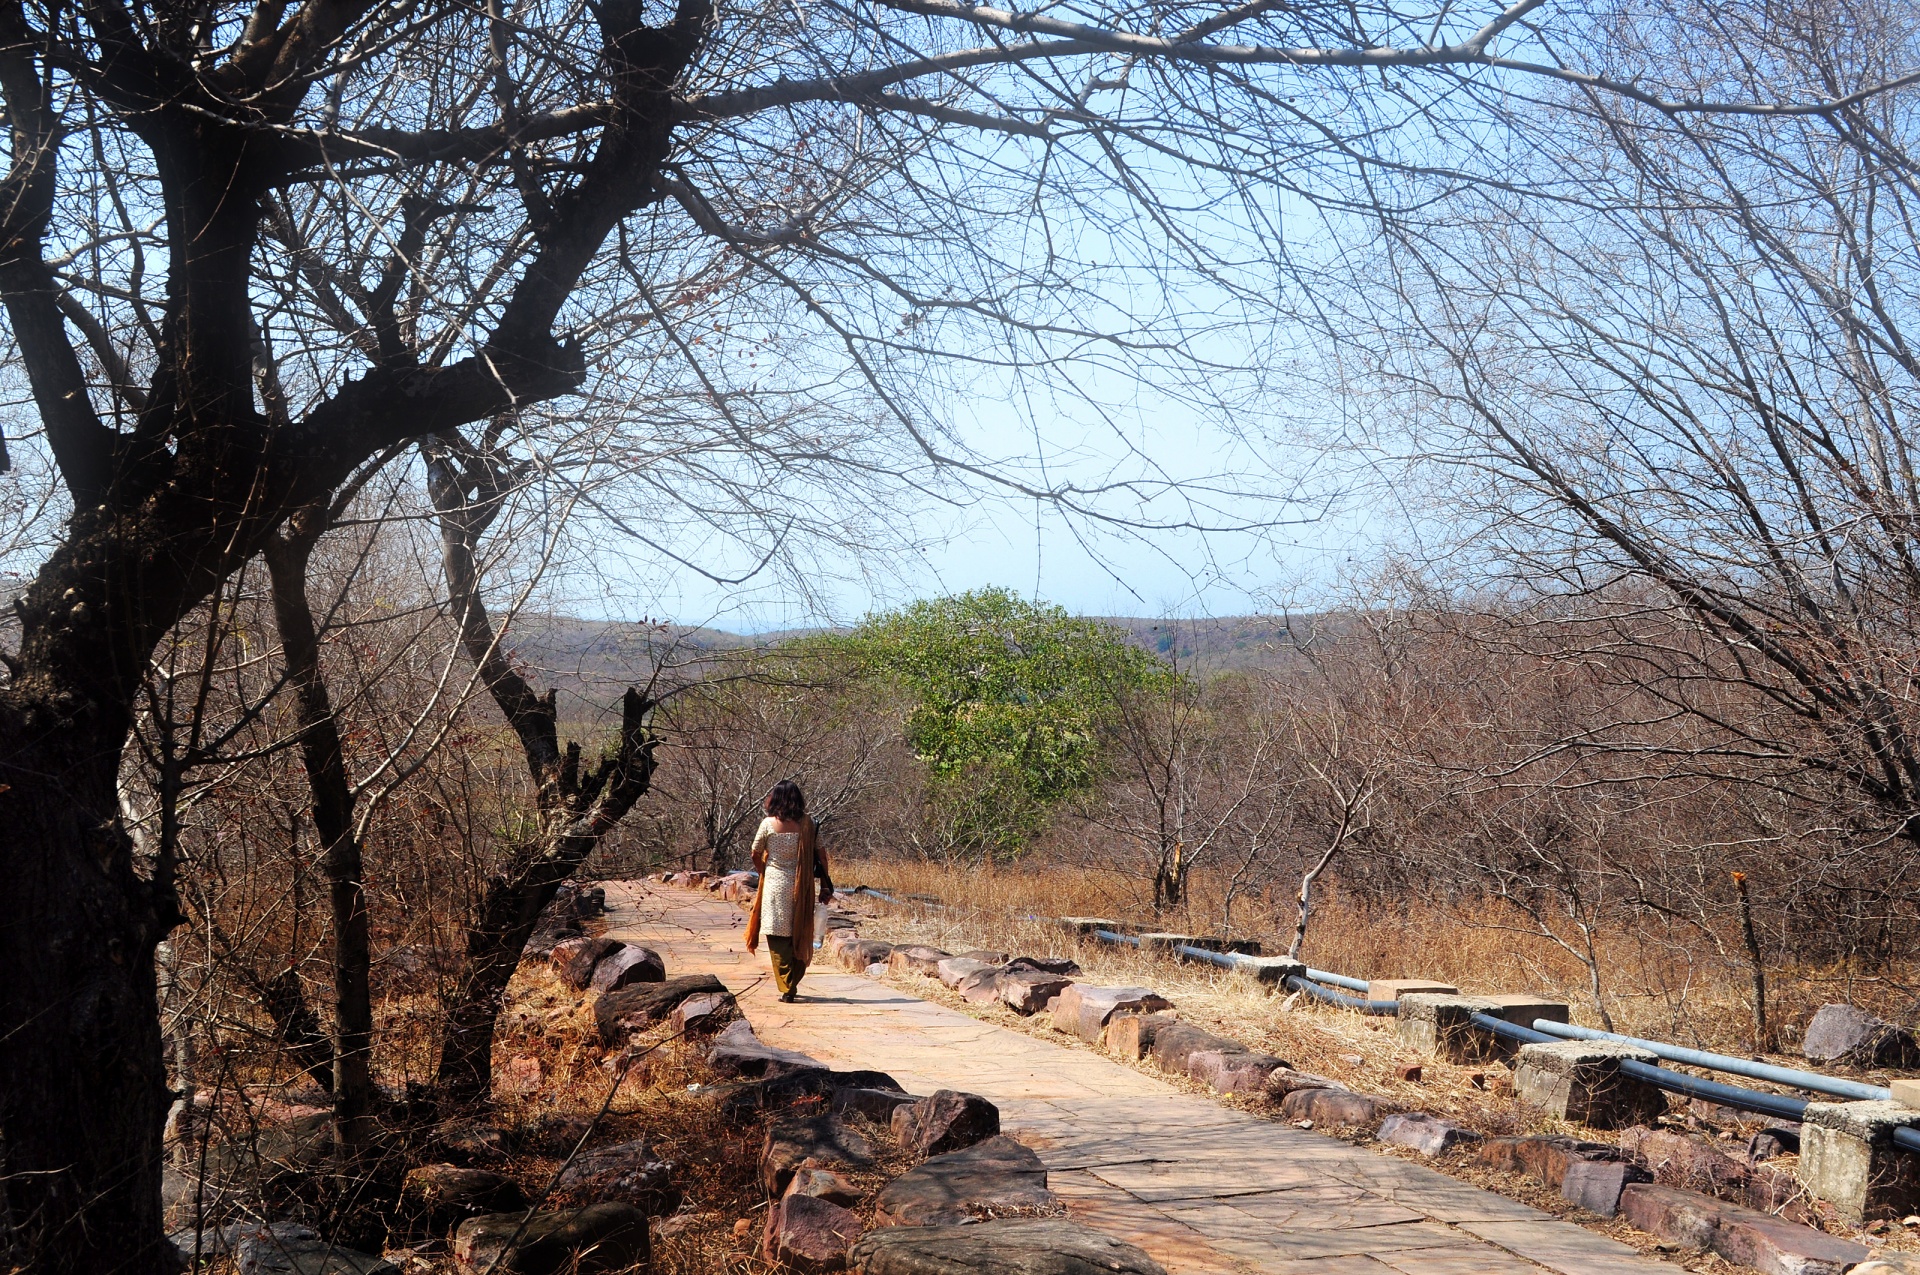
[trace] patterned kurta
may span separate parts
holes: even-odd
[[[800,840],[798,832],[774,832],[774,821],[770,817],[762,822],[755,838],[756,849],[765,847],[766,861],[761,890],[762,905],[761,934],[788,937],[793,934],[793,916]]]

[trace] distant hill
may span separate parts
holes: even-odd
[[[716,629],[640,621],[603,621],[545,614],[523,614],[516,618],[504,641],[517,662],[534,674],[536,684],[556,687],[564,697],[579,697],[601,711],[628,685],[646,685],[657,676],[666,685],[699,678],[729,654],[770,647],[819,630],[795,630],[751,636]],[[1139,646],[1194,671],[1220,671],[1270,667],[1284,662],[1294,645],[1286,618],[1269,615],[1174,620],[1127,617],[1094,617],[1126,631]],[[1294,632],[1326,625],[1327,617],[1293,617]]]

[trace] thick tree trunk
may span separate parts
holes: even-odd
[[[115,778],[123,733],[112,710],[15,702],[0,709],[0,899],[0,1246],[0,1256],[40,1275],[155,1275],[164,1269],[159,1185],[164,1117],[172,1098],[164,1074],[154,959],[156,943],[172,925],[170,882],[154,883],[137,874],[130,840],[119,822]]]

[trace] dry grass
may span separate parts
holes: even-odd
[[[1497,901],[1428,901],[1409,895],[1399,910],[1371,907],[1327,889],[1315,907],[1303,955],[1314,966],[1361,978],[1421,977],[1438,979],[1469,992],[1531,992],[1571,1004],[1575,1021],[1601,1027],[1587,968],[1543,935],[1525,933],[1526,919]],[[842,865],[835,873],[843,882],[873,885],[897,896],[922,895],[956,906],[945,913],[927,909],[923,924],[965,926],[994,943],[1056,941],[1052,931],[1023,917],[1104,916],[1147,928],[1260,939],[1270,952],[1285,952],[1293,923],[1289,899],[1276,915],[1255,901],[1237,906],[1233,927],[1220,926],[1222,881],[1197,878],[1191,905],[1158,916],[1140,882],[1123,874],[1050,866],[978,869],[910,861],[880,861]],[[1722,1052],[1751,1053],[1750,973],[1730,936],[1716,943],[1691,925],[1669,930],[1643,920],[1599,931],[1596,939],[1603,991],[1615,1030]],[[1769,1015],[1790,1045],[1821,1003],[1839,998],[1907,1023],[1920,1016],[1920,958],[1878,971],[1781,967],[1768,969]]]
[[[1438,1114],[1486,1135],[1565,1134],[1604,1139],[1607,1135],[1545,1116],[1515,1100],[1506,1068],[1500,1064],[1456,1065],[1409,1050],[1397,1041],[1393,1021],[1344,1011],[1295,996],[1279,995],[1209,965],[1183,963],[1072,935],[1038,914],[1044,899],[1056,915],[1101,915],[1144,923],[1153,919],[1098,905],[1098,887],[1079,891],[1060,875],[1001,873],[978,877],[979,889],[945,895],[972,899],[970,907],[893,906],[866,896],[853,896],[852,907],[863,914],[861,934],[886,941],[926,943],[950,951],[985,948],[1029,955],[1070,955],[1081,964],[1089,983],[1151,986],[1174,1002],[1181,1018],[1406,1109]],[[1536,1181],[1491,1168],[1468,1151],[1425,1164],[1593,1229],[1696,1272],[1739,1270],[1713,1254],[1681,1253],[1623,1222],[1588,1215]],[[1003,1004],[973,1006],[937,981],[909,973],[889,973],[886,980],[911,994],[947,1004],[978,1018],[1070,1047],[1091,1047],[1052,1030],[1047,1015],[1023,1018]],[[936,870],[859,865],[839,873],[848,882],[870,883],[902,898],[908,893],[934,894],[932,884],[965,885]],[[1174,1085],[1271,1120],[1278,1109],[1266,1098],[1216,1094],[1184,1076],[1164,1073],[1150,1059],[1136,1064]],[[1828,1219],[1827,1230],[1899,1249],[1920,1251],[1920,1228],[1877,1225],[1868,1235]],[[1686,1116],[1685,1124],[1726,1141],[1732,1154],[1761,1122]],[[1388,970],[1447,978],[1453,970],[1414,965],[1359,967],[1316,955],[1335,968],[1387,976]],[[1453,975],[1466,991],[1538,990],[1540,984]],[[1493,969],[1525,970],[1507,953],[1475,942],[1469,950]],[[1402,1080],[1396,1069],[1407,1062],[1421,1065],[1419,1080]],[[1362,950],[1362,926],[1345,929],[1349,950]],[[1352,918],[1333,908],[1327,929]],[[1472,969],[1475,961],[1455,952],[1455,968]],[[1420,1158],[1399,1148],[1373,1144],[1384,1153]],[[1783,1156],[1773,1166],[1790,1172],[1793,1158]],[[1339,1134],[1355,1142],[1371,1142],[1364,1134]],[[1387,951],[1421,950],[1418,944],[1403,944]]]

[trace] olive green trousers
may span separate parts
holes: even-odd
[[[806,971],[807,965],[797,959],[793,940],[790,936],[768,935],[766,939],[777,989],[783,994],[795,992]]]

